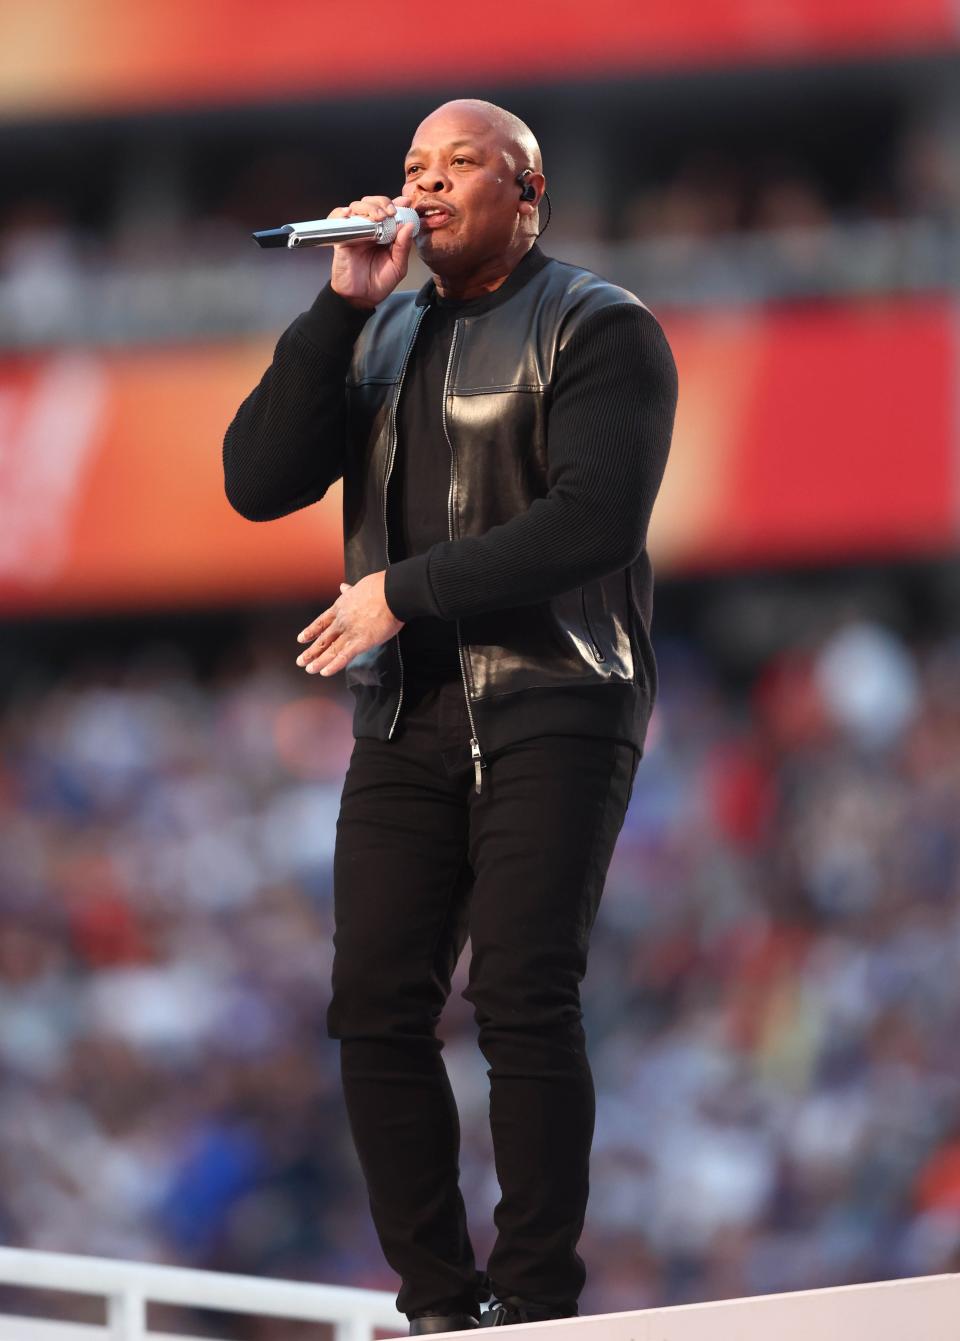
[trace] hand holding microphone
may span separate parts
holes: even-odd
[[[419,230],[420,220],[407,197],[366,196],[347,207],[337,207],[323,220],[313,223],[296,224],[254,233],[255,240],[264,247],[332,244],[334,248],[330,287],[355,306],[371,309],[392,291],[406,275],[413,238]]]

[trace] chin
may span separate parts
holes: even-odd
[[[439,265],[452,262],[459,265],[470,258],[466,255],[467,249],[463,239],[454,234],[444,237],[445,229],[417,238],[416,244],[419,257],[430,269],[436,269]]]

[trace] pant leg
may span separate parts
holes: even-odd
[[[494,1215],[498,1236],[486,1269],[497,1296],[515,1294],[574,1315],[587,1273],[576,1247],[584,1222],[589,1183],[589,1159],[595,1120],[595,1089],[586,1053],[579,990],[587,965],[588,944],[610,861],[631,794],[639,755],[628,743],[591,737],[548,736],[520,743],[490,760],[481,794],[471,799],[469,851],[475,876],[470,915],[472,954],[469,984],[462,995],[473,1004],[481,1049],[489,1063],[491,1128],[501,1196]]]
[[[475,1300],[478,1280],[459,1184],[459,1119],[435,1030],[466,935],[471,873],[466,854],[467,814],[464,782],[453,783],[441,764],[436,737],[436,691],[431,689],[419,703],[408,704],[401,731],[390,741],[357,739],[344,784],[334,858],[335,949],[327,1033],[339,1040],[343,1091],[352,1135],[367,1185],[372,1217],[386,1260],[402,1279],[396,1307],[406,1313],[450,1299]]]

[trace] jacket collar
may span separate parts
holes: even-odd
[[[445,300],[438,294],[434,280],[430,278],[417,293],[415,301],[417,306],[434,305],[445,310],[454,310],[465,315],[479,315],[499,306],[524,287],[526,283],[548,263],[549,259],[535,242],[502,284],[496,290],[471,300],[461,301]]]

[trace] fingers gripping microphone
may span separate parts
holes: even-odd
[[[420,218],[414,209],[397,206],[395,214],[377,222],[358,216],[351,216],[288,224],[275,228],[253,232],[252,236],[261,247],[292,247],[327,245],[360,241],[382,245],[392,245],[401,224],[412,223],[414,236],[420,231]]]

